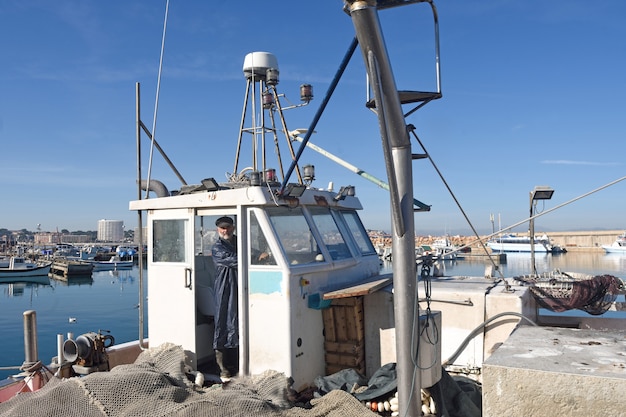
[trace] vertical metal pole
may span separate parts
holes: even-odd
[[[28,310],[23,313],[24,337],[24,343],[25,359],[24,364],[35,364],[38,360],[37,328],[36,314],[36,310]]]
[[[238,246],[239,255],[238,272],[239,304],[238,308],[239,320],[239,343],[240,373],[246,376],[250,376],[250,322],[249,277],[249,261],[250,257],[248,251],[249,244],[248,240],[249,234],[249,223],[248,221],[249,211],[243,207],[239,207],[237,214],[237,223],[239,239]]]
[[[376,83],[374,90],[377,110],[391,193],[393,233],[392,238],[394,260],[393,264],[394,306],[399,405],[400,415],[409,417],[421,415],[421,373],[416,367],[418,353],[411,350],[418,344],[412,342],[412,337],[419,334],[419,315],[417,303],[417,287],[415,253],[415,237],[413,213],[412,168],[412,155],[408,132],[381,29],[375,0],[349,1],[347,3],[370,80]]]
[[[59,367],[63,366],[64,360],[63,348],[64,342],[64,335],[62,334],[57,334],[57,358]]]
[[[139,287],[139,346],[142,350],[147,348],[144,344],[144,322],[145,308],[143,303],[145,290],[143,283],[144,279],[143,256],[143,222],[142,211],[138,209],[137,214],[138,231],[137,233],[138,247]],[[141,158],[141,135],[142,127],[140,107],[140,83],[136,83],[136,142],[137,164],[138,200],[142,200],[142,194],[141,183],[142,179]],[[146,196],[148,192],[149,185],[147,185]]]
[[[536,275],[537,273],[535,261],[534,238],[534,216],[533,218],[534,212],[533,208],[534,198],[534,192],[530,192],[530,209],[529,232],[530,241],[531,257],[531,270],[533,275]]]

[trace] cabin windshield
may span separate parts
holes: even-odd
[[[250,245],[250,263],[254,265],[276,265],[276,259],[272,256],[262,259],[258,256],[263,253],[271,254],[271,250],[266,237],[258,221],[257,216],[254,212],[250,212],[250,240],[249,238]]]
[[[354,210],[332,210],[327,207],[306,207],[310,218],[302,207],[292,209],[284,207],[267,208],[268,217],[290,265],[298,265],[329,261],[338,261],[352,258],[359,255],[375,255],[376,251],[368,235],[357,214]],[[251,224],[255,226],[255,218],[252,218]],[[252,241],[262,241],[262,239],[252,239]],[[256,249],[263,251],[262,247]]]
[[[343,235],[342,235],[336,222],[329,209],[322,207],[316,207],[310,209],[314,223],[319,231],[324,243],[328,250],[333,260],[337,260],[346,259],[352,257]]]
[[[356,244],[362,255],[371,255],[377,253],[369,236],[358,215],[355,211],[349,211],[345,210],[340,212]]]
[[[288,261],[292,265],[303,264],[322,261],[324,260],[320,250],[319,245],[312,232],[303,213],[301,208],[287,209],[278,207],[267,210],[268,216],[282,246]]]

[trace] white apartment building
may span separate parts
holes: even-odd
[[[100,241],[111,242],[121,242],[124,237],[124,228],[123,221],[119,220],[109,220],[103,219],[98,221],[97,239]]]

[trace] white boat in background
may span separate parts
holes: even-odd
[[[430,245],[433,250],[433,256],[439,259],[444,260],[455,260],[459,258],[459,254],[457,249],[452,243],[449,237],[447,236],[436,240]]]
[[[84,261],[92,264],[94,268],[93,271],[104,271],[124,269],[129,269],[133,267],[134,261],[132,260],[122,260],[122,258],[114,254],[109,260],[103,261]]]
[[[602,245],[602,247],[606,253],[619,253],[626,254],[626,231],[616,238],[616,240],[610,245]]]
[[[526,236],[518,236],[514,234],[508,234],[489,240],[486,245],[494,252],[531,252],[530,238]],[[566,249],[552,243],[548,236],[545,234],[539,237],[535,237],[534,242],[534,252],[541,253],[562,253],[566,252]]]
[[[6,267],[0,267],[0,282],[7,280],[13,280],[18,277],[47,276],[50,271],[51,266],[51,262],[43,263],[36,263],[28,261],[23,257],[14,256],[10,258]]]

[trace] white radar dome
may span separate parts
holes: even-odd
[[[251,78],[253,73],[254,73],[255,78],[265,78],[268,69],[272,69],[278,71],[278,63],[277,59],[273,54],[266,52],[253,52],[246,55],[244,60],[243,71],[246,77],[247,78]]]

